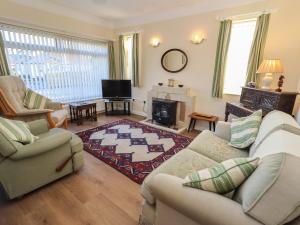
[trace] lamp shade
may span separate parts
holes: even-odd
[[[263,61],[258,70],[257,73],[263,74],[270,73],[279,73],[279,74],[284,72],[283,67],[280,60],[278,59],[269,59],[267,60],[263,60]]]

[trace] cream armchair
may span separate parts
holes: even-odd
[[[28,109],[23,105],[23,101],[25,97],[26,91],[26,87],[24,83],[20,78],[13,76],[0,76],[0,106],[1,114],[5,117],[12,119],[16,119],[26,121],[32,121],[38,119],[45,119],[48,121],[50,128],[61,127],[67,128],[67,110],[63,109],[61,103],[54,102],[50,102],[47,107],[47,109]]]

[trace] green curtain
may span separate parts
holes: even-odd
[[[133,87],[139,87],[139,35],[140,34],[136,33],[134,35],[133,33],[133,38],[132,61],[132,79]]]
[[[5,52],[4,42],[1,32],[0,33],[0,76],[10,75],[9,67],[8,64]]]
[[[230,40],[231,29],[232,25],[232,21],[230,20],[223,20],[225,21],[221,21],[219,32],[218,42],[217,47],[215,63],[214,74],[212,90],[212,97],[222,98],[223,94],[224,78],[226,63],[227,54]]]
[[[246,80],[246,85],[251,81],[257,83],[257,75],[256,73],[260,65],[263,60],[264,51],[266,42],[269,24],[270,18],[270,14],[264,14],[258,17],[256,28],[254,39],[252,44],[251,51],[249,57]]]
[[[126,71],[125,64],[125,50],[124,41],[124,37],[125,36],[121,35],[119,37],[119,65],[120,75],[120,79],[124,79],[125,77],[125,69]]]
[[[108,49],[109,65],[109,79],[116,79],[116,75],[115,58],[114,49],[114,45],[113,41],[109,41],[108,44]]]

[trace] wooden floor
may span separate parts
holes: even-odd
[[[0,225],[134,225],[138,224],[138,220],[140,208],[142,201],[140,194],[140,186],[109,166],[85,152],[85,166],[76,174],[72,174],[27,195],[20,199],[9,201],[5,199],[4,194],[0,192]],[[144,118],[137,116],[129,116],[107,117],[103,115],[99,115],[98,122],[85,122],[80,126],[70,124],[69,129],[75,132],[105,124],[123,118],[127,118],[138,121]],[[196,136],[197,132],[185,133],[185,135],[192,137]]]

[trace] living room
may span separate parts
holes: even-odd
[[[109,224],[173,225],[186,224],[216,225],[225,224],[300,224],[299,171],[294,168],[300,161],[297,149],[300,143],[300,101],[298,95],[300,88],[299,64],[300,50],[299,14],[300,2],[291,0],[205,0],[165,1],[75,0],[0,0],[0,140],[0,224]]]

